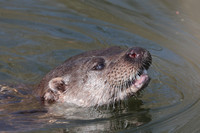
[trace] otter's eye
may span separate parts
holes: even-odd
[[[105,66],[104,63],[100,63],[96,65],[91,69],[94,70],[103,70]]]

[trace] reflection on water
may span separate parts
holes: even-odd
[[[56,1],[48,0],[38,1],[27,0],[10,1],[0,0],[0,83],[15,84],[19,84],[23,83],[31,87],[13,87],[7,90],[1,90],[0,97],[0,131],[31,131],[35,132],[40,131],[51,132],[77,131],[98,131],[147,132],[177,132],[200,131],[199,127],[200,121],[199,115],[200,79],[199,53],[200,49],[199,33],[199,2],[195,0],[188,1],[146,0],[134,1],[128,0],[124,1],[112,0],[93,1],[75,0],[71,1],[57,0]],[[69,112],[61,112],[65,109],[59,106],[55,108],[57,113],[61,113],[65,117],[53,116],[46,112],[46,108],[40,104],[37,98],[33,97],[30,92],[32,85],[37,84],[45,73],[71,56],[75,55],[84,51],[112,46],[112,45],[129,46],[127,47],[140,46],[149,50],[153,57],[153,64],[149,71],[152,79],[149,85],[137,100],[129,99],[124,106],[113,110],[76,111],[72,110],[72,115],[65,115]],[[79,118],[73,119],[65,116],[77,116],[82,115],[84,111],[87,112],[83,119]]]

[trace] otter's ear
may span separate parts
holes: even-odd
[[[59,77],[55,78],[49,81],[49,88],[54,92],[64,92],[65,90],[66,85],[64,81],[63,82],[63,78]]]
[[[45,93],[43,97],[44,101],[47,101],[48,103],[52,103],[57,100],[59,99],[59,95],[66,90],[66,85],[62,78],[60,77],[56,77],[58,78],[55,78],[49,81],[48,89]]]

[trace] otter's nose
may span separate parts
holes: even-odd
[[[139,58],[144,55],[145,51],[143,48],[137,47],[136,47],[132,48],[132,49],[127,52],[129,53],[127,53],[129,57],[133,59],[138,58]]]

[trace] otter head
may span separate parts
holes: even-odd
[[[151,63],[152,59],[150,53],[146,50],[139,47],[135,47],[125,50],[119,47],[113,47],[101,50],[96,50],[84,53],[73,57],[67,60],[61,65],[57,67],[48,73],[43,79],[40,83],[38,87],[40,95],[44,101],[49,103],[56,102],[60,102],[72,104],[75,104],[82,107],[97,106],[108,104],[121,100],[127,97],[132,96],[147,85],[150,80],[149,76],[147,74],[147,70]]]

